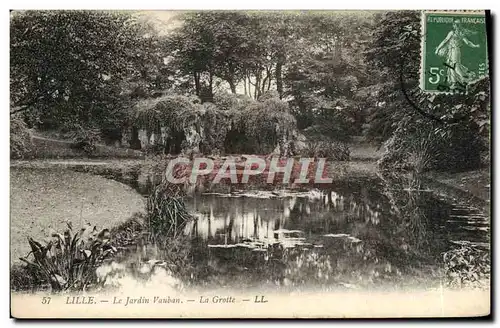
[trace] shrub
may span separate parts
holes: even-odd
[[[128,247],[135,245],[140,244],[145,241],[143,237],[147,234],[147,230],[144,223],[144,218],[142,213],[134,213],[133,217],[132,217],[120,225],[115,227],[110,231],[111,239],[113,243],[117,249],[125,249]]]
[[[296,130],[296,122],[295,118],[289,111],[288,104],[276,98],[264,98],[263,101],[256,102],[240,114],[236,119],[240,121],[239,125],[243,127],[243,131],[254,153],[259,154],[266,154],[270,153],[275,149],[276,145],[279,145],[281,157],[289,155],[288,144],[291,140],[293,134]]]
[[[253,101],[252,99],[248,97],[243,95],[239,95],[225,92],[217,92],[214,96],[213,102],[218,109],[226,111],[233,110],[242,110],[248,107]]]
[[[200,149],[201,153],[219,155],[224,153],[224,142],[230,127],[231,118],[229,113],[224,110],[219,110],[213,103],[204,103],[203,106],[204,110],[203,119],[203,137],[200,143]]]
[[[431,134],[418,136],[412,136],[413,139],[402,142],[397,135],[393,136],[384,144],[385,150],[378,164],[383,168],[392,167],[396,169],[403,169],[412,170],[418,173],[422,172],[432,167],[433,153],[436,149],[436,146],[432,139],[432,132]]]
[[[348,146],[344,143],[337,141],[330,141],[308,140],[305,145],[303,149],[299,150],[299,155],[303,157],[320,158],[326,158],[334,160],[343,161],[349,161],[350,157],[350,151]]]
[[[82,151],[89,156],[94,154],[96,149],[96,145],[100,139],[100,133],[99,129],[85,128],[81,126],[77,126],[75,130],[69,133],[69,137],[73,140],[72,148],[77,149]]]
[[[26,291],[35,292],[39,290],[46,290],[49,285],[48,281],[44,280],[44,277],[38,274],[38,270],[33,266],[28,266],[20,264],[13,264],[10,269],[10,286],[11,290],[16,291]]]
[[[44,245],[30,237],[28,239],[33,257],[33,261],[26,258],[19,258],[24,262],[35,269],[44,279],[49,282],[53,291],[74,290],[86,290],[89,286],[94,285],[97,281],[95,270],[107,259],[112,257],[116,253],[116,249],[112,246],[109,240],[109,232],[106,228],[99,233],[96,228],[89,232],[87,228],[83,228],[78,232],[73,234],[71,225],[67,224],[69,228],[63,234],[55,233],[52,236],[54,239]]]
[[[12,116],[10,122],[10,155],[12,159],[18,159],[26,157],[32,150],[33,146],[31,138],[31,134],[28,128],[23,119],[16,116]]]
[[[384,145],[385,150],[379,162],[379,166],[383,169],[391,168],[395,169],[414,170],[420,172],[427,170],[457,170],[474,169],[480,167],[481,163],[481,152],[484,148],[480,138],[473,128],[466,124],[465,122],[453,124],[440,125],[426,121],[420,119],[416,121],[410,118],[407,122],[402,122],[396,130],[391,138],[386,141]]]

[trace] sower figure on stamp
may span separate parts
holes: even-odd
[[[446,59],[447,73],[447,80],[452,89],[457,85],[464,85],[469,81],[474,78],[467,68],[461,63],[461,50],[462,44],[475,48],[479,48],[479,45],[468,40],[467,36],[476,33],[462,27],[459,20],[455,20],[453,24],[453,28],[439,45],[436,49],[435,54]]]

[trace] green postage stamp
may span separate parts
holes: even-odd
[[[421,79],[420,83],[423,91],[428,92],[465,93],[469,84],[483,77],[488,75],[488,59],[485,12],[457,11],[442,12],[434,11],[423,11],[422,16],[422,33]]]

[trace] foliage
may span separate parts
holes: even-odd
[[[463,122],[443,125],[430,122],[424,118],[416,115],[412,117],[407,117],[398,123],[398,127],[394,132],[391,138],[384,143],[385,150],[379,162],[381,168],[411,169],[421,172],[428,170],[456,170],[473,169],[480,166],[480,152],[485,149],[475,127]]]
[[[131,111],[131,120],[136,122],[139,127],[152,131],[158,128],[160,124],[163,124],[177,127],[177,129],[181,128],[186,122],[185,118],[191,115],[187,114],[198,110],[195,98],[178,95],[167,95],[163,97],[145,99],[137,102],[134,108],[135,110]]]
[[[289,145],[287,144],[291,139],[293,131],[296,129],[296,120],[289,112],[288,105],[284,102],[276,98],[263,99],[265,100],[256,102],[244,111],[239,112],[235,119],[240,121],[240,126],[243,126],[243,130],[246,137],[247,142],[255,154],[264,154],[272,152],[277,145],[279,145],[281,155],[287,155]]]
[[[11,116],[10,123],[10,153],[11,159],[17,159],[22,158],[28,155],[32,148],[31,134],[26,124],[23,119],[17,116]]]
[[[236,93],[236,85],[243,76],[243,66],[248,62],[251,55],[260,46],[257,38],[253,37],[251,27],[254,23],[249,14],[244,12],[226,12],[207,11],[186,14],[183,18],[184,24],[169,38],[170,45],[177,50],[173,55],[176,64],[185,75],[194,76],[195,93],[204,100],[213,101],[213,84],[215,76],[227,82],[232,92]]]
[[[242,110],[246,108],[253,102],[252,99],[244,95],[233,94],[225,92],[216,92],[214,95],[213,103],[218,109],[223,110],[230,110],[235,111]]]
[[[377,15],[376,21],[371,40],[366,47],[365,56],[368,63],[369,72],[374,78],[375,83],[365,97],[367,101],[371,101],[373,105],[369,110],[365,134],[375,140],[384,141],[390,137],[397,127],[400,120],[416,113],[404,98],[401,89],[401,82],[412,86],[412,91],[418,92],[418,81],[420,45],[420,12],[414,11],[395,11]]]
[[[100,141],[100,131],[96,129],[86,129],[80,126],[69,133],[69,137],[74,141],[72,147],[84,151],[88,155],[94,154],[96,147],[97,142]]]
[[[224,142],[227,134],[231,126],[230,121],[230,114],[222,110],[219,110],[213,103],[204,103],[203,106],[205,112],[203,116],[204,136],[201,142],[200,147],[201,153],[208,154],[208,153],[218,155],[224,152]]]
[[[110,258],[116,253],[116,249],[112,246],[109,240],[109,232],[106,228],[99,233],[95,226],[91,232],[88,227],[82,229],[73,235],[71,224],[67,224],[69,228],[63,234],[57,233],[52,234],[54,239],[44,245],[30,237],[28,239],[32,251],[33,261],[26,258],[19,258],[23,261],[36,269],[38,273],[47,281],[49,281],[53,291],[72,290],[85,290],[89,287],[97,282],[95,271],[105,260]]]
[[[105,11],[13,11],[11,15],[10,37],[11,41],[11,100],[14,106],[14,111],[27,111],[37,117],[43,126],[49,128],[70,127],[75,122],[91,128],[104,128],[120,125],[124,117],[122,110],[128,102],[127,82],[133,83],[139,76],[145,84],[144,78],[153,76],[151,70],[145,69],[143,65],[158,65],[161,58],[156,48],[159,43],[147,36],[148,30],[130,13]]]
[[[325,158],[342,161],[348,161],[350,158],[350,153],[349,149],[347,145],[341,142],[335,141],[328,141],[308,140],[304,148],[299,151],[299,155],[304,157],[315,158]]]
[[[135,245],[143,241],[142,238],[147,231],[146,226],[144,223],[144,215],[141,213],[135,213],[133,216],[123,223],[111,229],[110,233],[111,239],[113,243],[118,250],[126,248],[130,246]]]
[[[489,148],[490,127],[489,80],[484,79],[471,86],[467,95],[430,95],[422,93],[418,86],[420,62],[420,11],[391,11],[380,13],[321,12],[311,11],[268,12],[208,11],[179,14],[181,25],[164,35],[138,13],[96,11],[16,11],[11,14],[11,88],[13,112],[24,111],[31,126],[76,131],[82,127],[87,130],[100,130],[103,139],[121,140],[122,129],[132,127],[132,144],[140,149],[137,127],[147,129],[148,138],[154,134],[155,149],[168,153],[270,153],[279,145],[281,155],[290,154],[289,147],[295,130],[306,130],[327,139],[347,142],[352,135],[365,134],[369,139],[388,143],[384,166],[406,167],[417,158],[422,169],[449,167],[442,159],[449,155],[464,158],[454,168],[478,167],[481,151]],[[92,152],[92,131],[80,138],[82,148]]]
[[[44,289],[48,286],[48,282],[43,280],[45,279],[37,273],[38,272],[36,268],[32,266],[27,266],[20,264],[13,264],[10,269],[10,286],[11,290],[16,291],[26,291],[35,292],[39,290]]]
[[[136,104],[136,112],[132,114],[139,127],[146,129],[149,134],[154,133],[160,137],[160,143],[164,143],[166,150],[172,150],[172,144],[180,144],[182,151],[186,153],[194,150],[206,154],[229,153],[237,151],[260,153],[270,153],[279,145],[282,152],[288,151],[289,143],[296,128],[295,118],[290,114],[286,103],[276,98],[264,97],[262,101],[255,101],[248,98],[238,97],[231,98],[226,95],[226,102],[217,97],[220,108],[215,104],[208,102],[200,104],[195,99],[177,95],[169,95],[158,98],[142,100]]]
[[[474,286],[473,287],[483,286],[484,284],[489,285],[490,273],[490,255],[488,251],[469,245],[462,245],[461,247],[448,251],[443,254],[443,259],[445,266],[445,273],[448,286],[459,288]]]
[[[371,17],[355,16],[347,14],[311,15],[310,31],[305,32],[304,40],[301,46],[305,51],[295,53],[291,56],[285,79],[286,94],[294,97],[289,101],[293,112],[297,118],[301,129],[311,126],[319,126],[328,137],[346,141],[350,135],[359,134],[364,120],[364,112],[369,103],[357,95],[370,81],[370,76],[365,73],[368,69],[360,50],[369,35],[368,30],[371,26]]]
[[[182,199],[180,188],[176,185],[166,183],[162,183],[153,188],[147,202],[147,215],[146,219],[150,230],[150,236],[153,241],[160,242],[176,237],[182,233],[183,229],[187,222],[194,218],[188,212]]]

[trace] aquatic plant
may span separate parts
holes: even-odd
[[[154,187],[147,200],[147,216],[146,221],[149,227],[150,237],[154,242],[160,242],[166,238],[175,237],[181,234],[187,222],[193,218],[188,212],[182,198],[182,190],[180,186],[164,182]]]
[[[37,273],[49,282],[53,291],[72,290],[86,290],[89,286],[94,285],[97,281],[95,270],[106,260],[110,258],[116,253],[116,249],[110,242],[108,228],[98,232],[95,226],[89,233],[89,227],[82,228],[79,232],[73,234],[71,223],[68,223],[68,228],[63,234],[55,233],[52,235],[53,239],[45,244],[35,241],[32,237],[27,237],[32,251],[24,258],[19,259],[35,269]],[[33,256],[32,260],[27,259],[29,255]]]
[[[125,249],[131,246],[140,244],[146,241],[146,238],[148,233],[146,225],[144,221],[144,213],[134,213],[134,215],[126,221],[119,225],[111,229],[110,233],[112,242],[117,249],[118,250]]]

